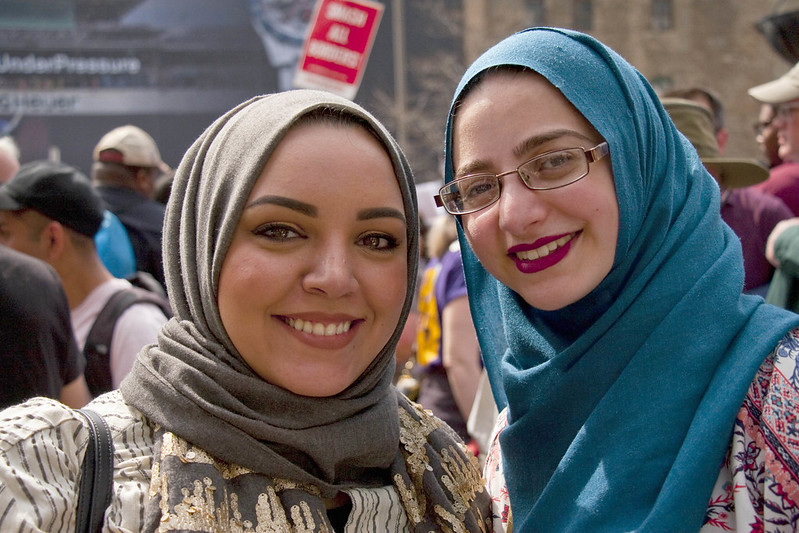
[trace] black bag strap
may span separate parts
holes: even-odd
[[[112,390],[112,383],[110,365],[110,349],[114,327],[118,319],[130,306],[140,303],[146,303],[158,306],[167,317],[171,316],[172,312],[167,299],[163,296],[138,287],[130,287],[119,290],[111,296],[98,314],[89,332],[83,350],[86,360],[85,377],[91,393],[94,398],[105,392]]]
[[[82,474],[79,487],[77,508],[76,533],[97,533],[102,531],[105,511],[111,502],[113,483],[113,461],[114,447],[109,427],[103,418],[97,413],[88,409],[75,410],[86,418],[90,432],[82,467]]]

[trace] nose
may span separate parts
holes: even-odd
[[[329,244],[315,254],[310,260],[310,265],[302,280],[303,289],[310,293],[323,294],[331,298],[340,298],[352,293],[357,289],[358,285],[354,270],[353,259],[346,247],[340,244]]]
[[[500,228],[513,234],[522,232],[527,226],[541,221],[546,215],[546,203],[539,196],[550,191],[534,191],[526,187],[517,172],[503,177],[501,194],[498,201],[499,217],[498,221]]]

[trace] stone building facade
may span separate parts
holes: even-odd
[[[730,134],[726,153],[730,155],[755,157],[759,155],[752,128],[760,106],[747,93],[748,88],[775,78],[788,71],[792,64],[778,54],[756,28],[755,22],[776,13],[799,9],[799,3],[784,0],[469,0],[464,0],[464,54],[468,63],[491,45],[511,33],[530,26],[543,25],[578,29],[594,36],[618,52],[632,64],[660,91],[699,85],[713,90],[724,104],[726,112],[726,126]]]

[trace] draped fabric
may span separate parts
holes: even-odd
[[[481,265],[459,227],[468,291],[486,368],[500,409],[507,404],[509,425],[500,438],[515,530],[522,531],[695,531],[700,528],[711,490],[730,442],[733,422],[758,367],[784,334],[799,322],[797,316],[765,304],[759,297],[742,296],[743,268],[740,243],[720,218],[719,190],[688,141],[676,130],[647,81],[621,57],[591,37],[567,30],[534,27],[511,36],[488,50],[469,67],[456,90],[452,109],[458,104],[466,88],[489,69],[505,65],[528,68],[541,74],[565,96],[608,142],[619,208],[619,231],[614,264],[606,278],[586,297],[558,311],[532,309],[522,298],[490,275]],[[451,109],[446,135],[446,181],[453,179]]]
[[[152,527],[184,504],[192,490],[213,491],[217,505],[234,492],[238,501],[262,504],[248,496],[286,489],[286,482],[300,489],[287,492],[286,511],[298,504],[316,519],[312,527],[301,515],[295,523],[304,523],[308,531],[325,531],[328,525],[322,500],[347,487],[376,487],[391,485],[394,475],[405,475],[400,444],[401,436],[397,393],[391,385],[394,368],[394,351],[411,304],[418,259],[418,217],[412,176],[408,163],[390,134],[369,113],[351,102],[322,91],[300,90],[256,97],[236,107],[215,121],[188,150],[175,174],[164,226],[164,257],[167,286],[175,316],[165,325],[156,345],[145,348],[121,388],[124,399],[160,426],[153,475],[152,498],[148,511]],[[225,332],[216,301],[221,267],[245,203],[268,158],[291,126],[302,116],[321,106],[357,116],[369,123],[389,153],[403,197],[407,227],[408,284],[402,317],[392,336],[365,371],[350,387],[332,398],[301,397],[264,381],[246,364]],[[175,453],[175,442],[187,442],[196,457],[205,454],[235,470],[223,472]],[[419,521],[419,527],[430,526],[433,504]],[[190,480],[208,480],[209,488],[184,486]],[[451,510],[439,492],[431,499]],[[252,524],[257,507],[247,509]]]

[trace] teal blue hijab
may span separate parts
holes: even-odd
[[[494,66],[522,66],[544,75],[586,118],[609,144],[618,203],[620,224],[614,265],[605,279],[588,296],[560,310],[546,312],[532,308],[483,269],[464,235],[460,234],[468,291],[485,363],[499,406],[508,408],[509,425],[500,438],[515,531],[699,531],[706,509],[731,439],[734,421],[757,369],[787,331],[799,323],[798,316],[763,303],[762,299],[743,295],[743,259],[738,239],[720,218],[719,190],[688,141],[676,130],[647,81],[620,56],[589,36],[567,30],[536,28],[517,33],[488,50],[469,67],[454,95],[453,110],[465,92]],[[446,135],[446,181],[452,180],[452,109]]]

